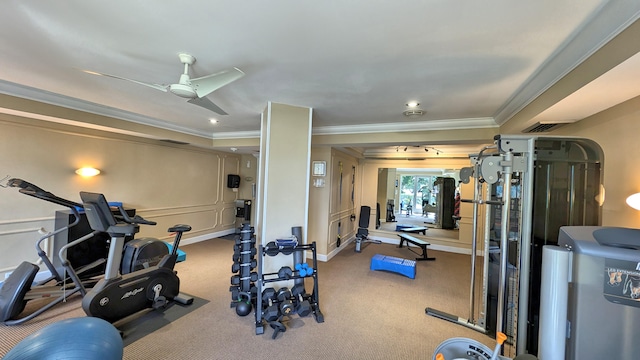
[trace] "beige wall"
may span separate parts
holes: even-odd
[[[327,174],[324,176],[312,176],[309,194],[309,223],[308,242],[316,241],[317,253],[325,259],[328,252],[329,226],[329,200],[332,190],[329,172],[331,161],[331,147],[312,147],[311,156],[311,161],[325,161],[327,165]],[[313,183],[317,179],[325,182],[321,186],[314,186]]]
[[[575,136],[587,138],[595,141],[602,147],[604,154],[604,183],[606,194],[603,206],[603,226],[618,226],[640,228],[640,212],[629,207],[625,202],[626,197],[634,193],[640,192],[640,166],[637,165],[640,154],[637,138],[640,133],[640,96],[619,105],[592,116],[574,124],[566,125],[553,132],[552,135]]]
[[[327,254],[328,258],[334,255],[352,239],[354,238],[357,230],[358,220],[360,209],[360,198],[358,197],[359,169],[358,158],[335,149],[331,150],[331,161],[327,165],[330,169],[329,175],[331,180],[331,192],[329,200],[329,217],[327,247]],[[340,234],[341,242],[341,248],[337,247],[338,234]],[[340,185],[341,179],[340,163],[342,163],[342,188]],[[352,178],[354,175],[354,166],[355,168],[355,182],[352,186]],[[371,210],[375,211],[375,203]],[[372,194],[376,194],[375,188]],[[352,190],[354,191],[352,200]],[[340,229],[337,228],[340,223]]]
[[[235,221],[234,201],[239,194],[226,187],[226,174],[240,172],[240,156],[186,146],[26,119],[0,115],[0,179],[6,175],[26,180],[60,197],[79,202],[79,191],[102,192],[109,201],[122,201],[126,207],[135,208],[141,216],[158,222],[158,226],[142,226],[138,237],[150,236],[167,239],[167,228],[177,223],[189,223],[194,229],[184,237],[186,241],[232,231]],[[24,260],[37,261],[33,246],[39,236],[36,231],[42,227],[52,232],[55,212],[64,208],[20,193],[14,188],[0,188],[0,276]],[[94,178],[86,179],[75,174],[74,170],[83,165],[89,165],[102,169],[103,173]]]
[[[239,173],[241,177],[241,185],[238,191],[238,199],[252,200],[250,223],[255,225],[255,214],[256,212],[255,199],[257,188],[257,181],[258,183],[257,175],[258,159],[254,156],[245,154],[240,156],[240,168]]]

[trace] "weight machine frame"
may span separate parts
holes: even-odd
[[[501,205],[500,230],[500,250],[498,292],[495,331],[509,334],[509,342],[515,349],[518,355],[526,353],[530,298],[530,281],[533,214],[534,164],[539,155],[536,148],[536,142],[542,140],[565,141],[589,142],[598,145],[588,140],[568,137],[509,135],[497,135],[494,139],[494,145],[485,147],[477,156],[469,156],[474,163],[474,167],[461,169],[462,183],[468,183],[471,175],[474,179],[474,199],[461,201],[473,204],[473,211],[470,298],[469,315],[466,319],[427,307],[426,314],[465,326],[482,333],[487,333],[487,304],[489,284],[488,278],[489,264],[491,212],[489,206]],[[482,291],[483,301],[480,306],[478,319],[475,319],[476,273],[476,262],[478,238],[478,210],[480,205],[488,205],[485,212]],[[508,256],[509,242],[518,242],[514,275],[512,279],[508,279]],[[491,188],[492,184],[502,184],[502,196],[500,200],[491,200]],[[508,292],[510,296],[508,308],[514,310],[505,327],[506,304]],[[517,231],[512,231],[510,220],[513,211],[517,213]],[[519,182],[520,192],[512,198],[512,180]],[[481,197],[483,183],[487,184],[485,197]],[[521,199],[513,209],[511,199]],[[494,148],[494,152],[485,155],[484,152]],[[507,287],[511,284],[511,292]]]

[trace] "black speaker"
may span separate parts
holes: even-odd
[[[228,174],[227,187],[230,188],[239,188],[240,184],[240,175]]]

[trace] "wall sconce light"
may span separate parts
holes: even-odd
[[[640,210],[640,193],[635,193],[626,198],[626,202],[629,206],[637,210]]]
[[[90,167],[83,167],[78,169],[74,172],[77,174],[84,177],[92,177],[97,175],[100,174],[100,170]]]

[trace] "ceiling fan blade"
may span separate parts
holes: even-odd
[[[210,75],[194,79],[191,79],[191,83],[199,98],[201,98],[222,87],[244,76],[246,74],[239,69],[234,67],[234,68],[224,70],[220,72]]]
[[[167,88],[169,86],[163,85],[143,82],[118,76],[109,74],[92,71],[86,70],[82,70],[83,72],[94,75],[114,78],[131,82],[152,88],[158,90],[166,92],[168,91]]]
[[[206,97],[201,97],[203,98],[195,98],[188,100],[189,103],[197,105],[217,113],[221,115],[228,115],[228,113],[227,113],[219,107]]]

